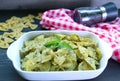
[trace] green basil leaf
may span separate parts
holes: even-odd
[[[59,45],[60,48],[66,48],[72,50],[73,49],[68,43],[64,42],[60,42]]]
[[[44,46],[49,47],[53,45],[57,45],[58,43],[59,42],[55,40],[53,41],[51,41],[44,44],[46,45]]]
[[[55,35],[56,40],[55,38],[55,40],[59,42],[61,41],[59,40],[61,40],[59,35]]]

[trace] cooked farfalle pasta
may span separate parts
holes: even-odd
[[[102,55],[100,50],[98,47],[97,42],[93,42],[90,38],[86,37],[81,37],[76,34],[70,35],[56,34],[53,34],[49,35],[41,35],[37,36],[34,38],[30,40],[24,41],[24,44],[21,50],[20,49],[21,62],[21,66],[22,70],[29,71],[69,71],[86,70],[94,70],[99,68],[99,63],[102,57]]]

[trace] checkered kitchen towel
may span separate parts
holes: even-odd
[[[81,24],[79,24],[75,22],[74,21],[72,18],[73,11],[68,9],[60,8],[62,9],[49,10],[43,13],[42,17],[42,21],[41,19],[40,24],[45,28],[51,30],[74,30],[85,31],[89,31],[94,33],[99,36],[99,37],[105,41],[110,44],[110,45],[113,49],[114,50],[113,54],[111,58],[115,60],[120,63],[120,19],[119,17],[117,18],[113,21],[109,23],[99,23],[91,27],[88,27]]]

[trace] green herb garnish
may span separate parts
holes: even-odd
[[[46,47],[51,47],[52,49],[61,48],[66,48],[70,50],[73,48],[69,45],[69,44],[64,41],[61,42],[60,36],[59,35],[55,35],[55,40],[51,41],[50,41],[46,43],[45,44]]]

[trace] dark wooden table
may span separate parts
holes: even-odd
[[[18,74],[15,70],[13,66],[11,61],[7,58],[6,51],[8,49],[0,49],[0,81],[27,81],[20,76]],[[106,68],[102,74],[96,78],[89,80],[84,80],[87,81],[120,81],[120,63],[118,63],[115,61],[111,59],[110,59]],[[26,10],[28,11],[24,10],[17,10],[13,11],[5,10],[0,10],[0,22],[4,21],[12,16],[24,16],[30,14],[28,13],[34,14],[36,14],[41,11],[37,10]],[[45,30],[40,26],[36,29],[39,30]],[[35,22],[39,24],[39,21],[37,21]],[[0,32],[0,34],[2,33],[4,32]]]

